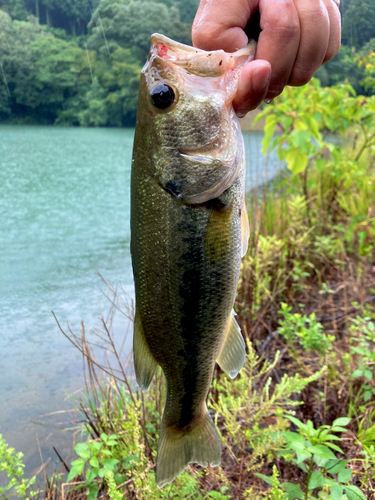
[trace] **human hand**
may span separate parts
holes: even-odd
[[[339,0],[201,0],[193,25],[192,34],[193,44],[201,49],[210,50],[222,49],[231,52],[244,47],[249,42],[245,29],[251,17],[259,10],[259,22],[261,30],[254,60],[249,63],[243,68],[236,97],[233,105],[238,115],[242,116],[259,105],[263,99],[272,99],[281,93],[286,85],[299,86],[306,84],[321,65],[335,56],[339,49],[341,36],[341,21],[339,9]]]

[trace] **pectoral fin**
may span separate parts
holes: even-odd
[[[146,392],[148,387],[150,384],[158,366],[158,364],[154,358],[147,343],[139,315],[136,311],[134,323],[134,337],[133,342],[134,364],[137,382],[143,392]]]
[[[248,247],[248,241],[250,236],[250,232],[249,219],[247,211],[246,203],[245,198],[244,200],[241,212],[241,234],[242,240],[241,257],[242,257],[247,253]]]
[[[219,365],[231,378],[235,378],[241,369],[244,363],[246,358],[245,343],[240,330],[234,316],[234,311],[232,311],[228,324],[225,341],[217,361]]]

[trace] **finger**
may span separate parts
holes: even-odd
[[[288,84],[295,86],[300,86],[307,83],[322,64],[327,51],[330,33],[330,23],[327,9],[323,0],[294,0],[299,16],[301,33],[300,38],[300,43],[294,66]]]
[[[256,59],[267,60],[271,65],[272,69],[272,73],[266,99],[271,99],[280,94],[289,80],[298,50],[300,39],[300,30],[298,13],[292,0],[280,0],[276,2],[271,0],[260,0],[259,4],[261,33],[260,34],[256,54]]]
[[[237,92],[233,105],[237,115],[241,117],[245,116],[247,112],[256,108],[266,96],[271,75],[271,66],[267,61],[257,60],[248,63],[242,70]]]
[[[338,52],[340,47],[341,41],[341,17],[339,9],[339,0],[324,0],[327,10],[329,16],[330,24],[330,35],[327,50],[324,59],[324,63],[328,61],[334,57]]]
[[[202,0],[193,23],[192,32],[193,45],[205,50],[211,50],[222,49],[228,52],[233,52],[246,46],[248,39],[244,31],[245,27],[253,12],[256,10],[259,0],[238,0],[231,2],[227,0]]]

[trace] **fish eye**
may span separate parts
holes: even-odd
[[[162,83],[158,83],[150,92],[151,101],[154,106],[159,109],[164,110],[168,109],[172,104],[176,102],[176,94],[174,89],[169,85]]]

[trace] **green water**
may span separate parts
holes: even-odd
[[[98,326],[100,313],[108,311],[109,303],[100,290],[103,286],[95,270],[114,285],[121,284],[129,296],[134,295],[130,256],[129,212],[130,200],[129,187],[133,129],[99,129],[11,126],[0,126],[0,402],[0,432],[13,447],[24,452],[28,475],[41,464],[36,439],[38,433],[44,459],[51,459],[49,471],[60,465],[51,447],[56,447],[65,458],[71,447],[71,434],[61,433],[61,423],[71,421],[74,414],[60,413],[45,418],[40,415],[72,408],[64,393],[72,393],[83,386],[82,356],[61,334],[52,315],[53,310],[64,328],[68,320],[73,331],[80,333],[80,321],[84,320],[87,328]],[[245,135],[248,165],[247,178],[248,188],[271,178],[280,165],[274,156],[264,160],[260,153],[262,134]],[[121,344],[129,324],[119,313],[114,320],[115,339]],[[130,338],[125,342],[124,355],[131,350]],[[0,475],[0,485],[5,478]]]
[[[114,285],[121,283],[127,292],[133,293],[129,243],[129,193],[131,154],[134,131],[130,129],[68,129],[64,128],[0,126],[0,397],[0,431],[11,445],[25,452],[29,471],[40,464],[36,443],[36,432],[39,436],[45,457],[53,456],[52,445],[58,443],[62,452],[67,452],[66,436],[61,436],[55,423],[71,419],[69,415],[38,419],[39,415],[72,407],[68,401],[64,401],[64,391],[72,392],[83,385],[81,356],[60,332],[52,315],[52,309],[64,327],[68,320],[73,330],[79,334],[81,319],[88,326],[99,326],[99,312],[108,310],[108,302],[100,290],[102,284],[95,269]],[[122,337],[125,324],[118,315],[114,325],[116,336]],[[45,442],[49,432],[55,433]],[[131,348],[130,338],[126,350]]]

